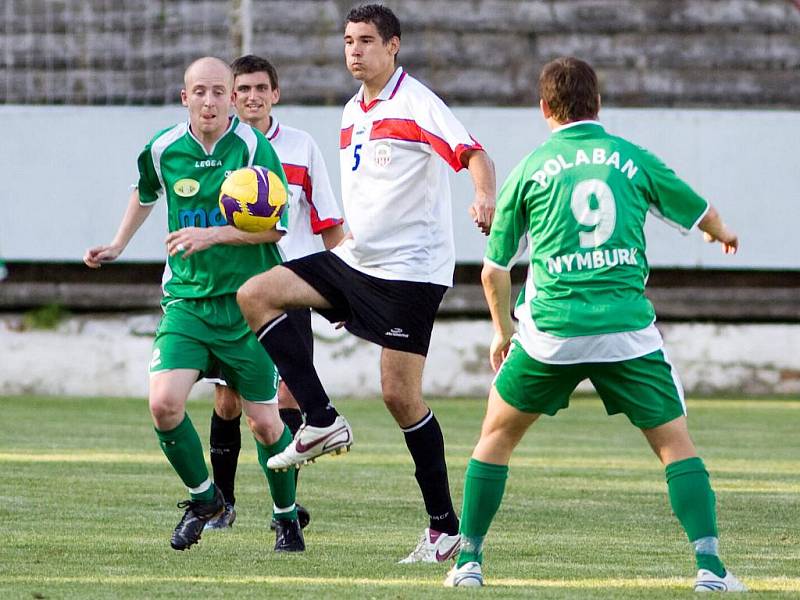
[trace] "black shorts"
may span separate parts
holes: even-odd
[[[281,265],[291,270],[315,289],[333,306],[329,309],[314,309],[333,323],[344,322],[347,330],[357,336],[386,348],[427,356],[434,319],[447,287],[432,283],[382,279],[365,274],[351,267],[329,250],[286,262]]]
[[[287,317],[292,321],[295,328],[300,333],[298,341],[305,346],[313,358],[313,334],[311,324],[311,309],[297,309],[287,311]],[[213,360],[208,370],[201,374],[201,379],[208,383],[213,383],[227,386],[227,381],[225,376],[218,361]]]

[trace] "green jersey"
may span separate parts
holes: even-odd
[[[499,194],[496,214],[486,250],[486,261],[506,270],[510,268],[525,237],[530,248],[529,276],[524,293],[525,311],[536,330],[560,338],[601,335],[642,330],[653,323],[655,316],[652,303],[643,295],[648,274],[644,228],[646,214],[650,212],[687,233],[707,211],[708,203],[651,153],[619,137],[608,134],[598,122],[583,121],[559,128],[538,148],[526,157],[510,174]]]
[[[256,165],[263,166],[278,174],[288,188],[281,164],[271,145],[259,131],[233,117],[227,130],[208,153],[190,130],[188,122],[175,125],[158,133],[145,147],[138,159],[140,204],[151,205],[162,195],[167,201],[168,227],[170,232],[187,227],[201,227],[222,226],[227,224],[218,206],[219,190],[225,177],[238,168]],[[176,298],[203,298],[235,293],[241,285],[251,277],[281,263],[281,256],[276,244],[240,245],[219,244],[185,258],[180,253],[168,258],[163,281],[164,295]],[[288,215],[285,210],[278,227],[285,230]]]

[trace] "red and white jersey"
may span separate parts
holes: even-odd
[[[353,239],[332,250],[347,264],[364,273],[384,279],[429,282],[451,287],[455,261],[448,166],[458,172],[462,167],[461,156],[466,150],[482,149],[439,97],[421,83],[398,68],[377,98],[368,105],[363,102],[364,86],[344,107],[340,136],[340,165],[344,211]]]
[[[328,174],[321,152],[311,136],[307,132],[280,124],[273,115],[270,129],[266,132],[266,136],[274,148],[283,167],[289,187],[289,218],[288,231],[278,243],[281,250],[287,260],[297,258],[323,250],[324,246],[318,235],[326,229],[343,223],[340,210],[333,193]]]

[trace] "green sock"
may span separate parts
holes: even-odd
[[[717,545],[718,533],[716,519],[715,496],[710,484],[709,476],[702,460],[698,456],[670,463],[665,470],[670,502],[674,513],[683,527],[689,540],[694,544],[697,567],[709,570],[721,577],[725,575],[725,568],[717,553]]]
[[[284,426],[283,432],[278,441],[268,447],[256,440],[258,459],[267,479],[274,505],[273,510],[273,517],[277,519],[294,520],[298,517],[295,504],[296,485],[294,468],[285,472],[272,470],[267,467],[268,459],[284,450],[292,440],[292,436],[288,427]]]
[[[462,537],[461,550],[457,560],[458,567],[472,561],[482,562],[483,557],[482,552],[483,540],[496,513],[501,503],[508,474],[508,466],[485,463],[471,458],[466,471],[463,503],[460,527],[460,532]]]
[[[209,480],[209,476],[200,439],[187,413],[182,422],[174,429],[167,431],[155,430],[161,447],[168,460],[187,488],[191,490],[200,487]],[[193,500],[211,501],[214,496],[214,488],[213,483],[201,492],[190,493]]]

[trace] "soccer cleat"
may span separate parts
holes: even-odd
[[[427,563],[435,563],[444,562],[455,557],[460,549],[460,544],[461,538],[459,534],[450,535],[427,528],[426,528],[416,547],[406,558],[399,561],[399,564],[406,564],[422,562]]]
[[[339,415],[329,427],[317,427],[306,425],[300,428],[291,443],[281,452],[269,458],[267,465],[271,470],[284,470],[313,462],[317,457],[330,453],[338,454],[348,451],[353,442],[353,436],[351,427],[345,418]]]
[[[274,550],[277,552],[301,552],[305,551],[305,543],[301,528],[298,520],[287,521],[279,519],[276,524],[276,540]]]
[[[206,523],[219,515],[224,511],[225,505],[223,496],[219,489],[215,487],[214,497],[212,501],[206,502],[195,500],[180,501],[177,506],[185,509],[185,513],[173,532],[170,544],[173,549],[182,551],[189,548],[199,541],[203,530]]]
[[[231,528],[236,518],[236,512],[233,504],[226,502],[222,513],[205,523],[204,530],[220,529],[226,529]]]
[[[484,585],[482,575],[481,564],[475,561],[466,563],[460,567],[454,566],[448,574],[444,582],[444,587],[480,587]]]
[[[726,571],[725,576],[721,577],[706,569],[699,569],[694,587],[694,592],[743,592],[747,591],[746,586],[734,575],[730,571]]]
[[[296,503],[297,518],[300,525],[301,529],[305,529],[310,521],[310,512],[304,507],[298,503]],[[278,523],[278,519],[272,518],[270,525],[270,529],[274,531],[277,527]]]

